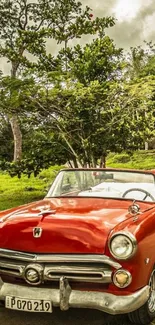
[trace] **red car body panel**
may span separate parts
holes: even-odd
[[[44,253],[84,253],[82,254],[91,253],[104,254],[106,244],[109,233],[116,225],[131,217],[128,213],[129,202],[123,201],[121,203],[117,200],[110,200],[99,198],[54,198],[50,199],[46,199],[35,204],[34,203],[17,210],[12,211],[3,218],[3,223],[0,223],[0,247],[3,248],[29,252]],[[33,238],[33,231],[34,227],[41,227],[43,231],[41,238]],[[38,215],[43,207],[43,206],[48,207],[48,210],[54,210],[53,214],[48,214],[44,216]]]

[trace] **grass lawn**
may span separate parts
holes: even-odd
[[[23,175],[21,179],[19,179],[16,177],[12,178],[5,173],[0,173],[0,210],[9,209],[7,208],[18,206],[23,204],[41,199],[45,196],[49,187],[58,171],[62,168],[61,167],[55,166],[43,171],[42,171],[38,177],[34,178],[32,175],[30,179]],[[122,153],[120,154],[110,153],[107,158],[107,167],[145,169],[155,169],[155,150],[151,151],[139,151],[132,153],[134,154]]]
[[[110,153],[107,158],[107,166],[109,167],[120,168],[139,169],[155,169],[155,150],[150,150],[146,151],[140,150],[142,151],[136,151],[130,154],[124,152],[120,154]]]
[[[46,194],[50,185],[52,182],[60,167],[55,166],[57,167],[52,167],[45,171],[41,172],[39,176],[35,178],[32,175],[30,179],[23,175],[21,179],[19,179],[16,177],[11,178],[8,174],[4,173],[0,173],[0,210],[9,209],[9,208],[28,203],[43,198]]]

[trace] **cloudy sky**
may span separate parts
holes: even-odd
[[[148,41],[153,40],[151,41],[155,42],[155,0],[82,0],[82,3],[88,5],[92,8],[95,15],[100,16],[112,15],[112,16],[116,17],[117,21],[115,26],[108,31],[109,35],[113,38],[115,42],[118,46],[123,47],[127,49],[131,46],[142,45],[144,40]]]
[[[142,45],[144,40],[148,41],[152,40],[155,44],[155,0],[81,0],[82,4],[90,6],[92,8],[94,16],[98,16],[100,17],[109,15],[114,16],[117,20],[115,26],[107,30],[108,35],[113,38],[115,43],[118,47],[122,47],[127,50],[132,46]],[[5,59],[1,58],[0,61],[0,68],[5,74],[9,73],[10,67]],[[58,46],[54,43],[50,41],[48,44],[48,50],[54,54],[54,52],[57,52]],[[88,35],[85,40],[88,41]]]

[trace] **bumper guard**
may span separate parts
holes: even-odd
[[[109,293],[101,292],[84,291],[72,290],[67,279],[65,277],[61,277],[60,281],[60,285],[59,289],[52,289],[36,287],[29,287],[0,282],[0,300],[5,300],[5,296],[13,296],[21,298],[34,299],[40,299],[51,300],[54,307],[60,307],[61,310],[67,310],[71,307],[76,308],[85,308],[96,309],[112,315],[125,314],[133,311],[141,307],[148,299],[150,295],[150,287],[146,286],[134,293],[126,296],[117,296]]]

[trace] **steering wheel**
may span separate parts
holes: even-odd
[[[144,200],[148,197],[149,197],[153,200],[151,201],[155,201],[155,198],[151,195],[152,194],[147,191],[143,189],[137,188],[132,188],[130,189],[125,191],[122,196],[123,198],[127,196],[126,195],[130,192],[134,191],[138,191],[144,193],[145,195],[143,199]]]

